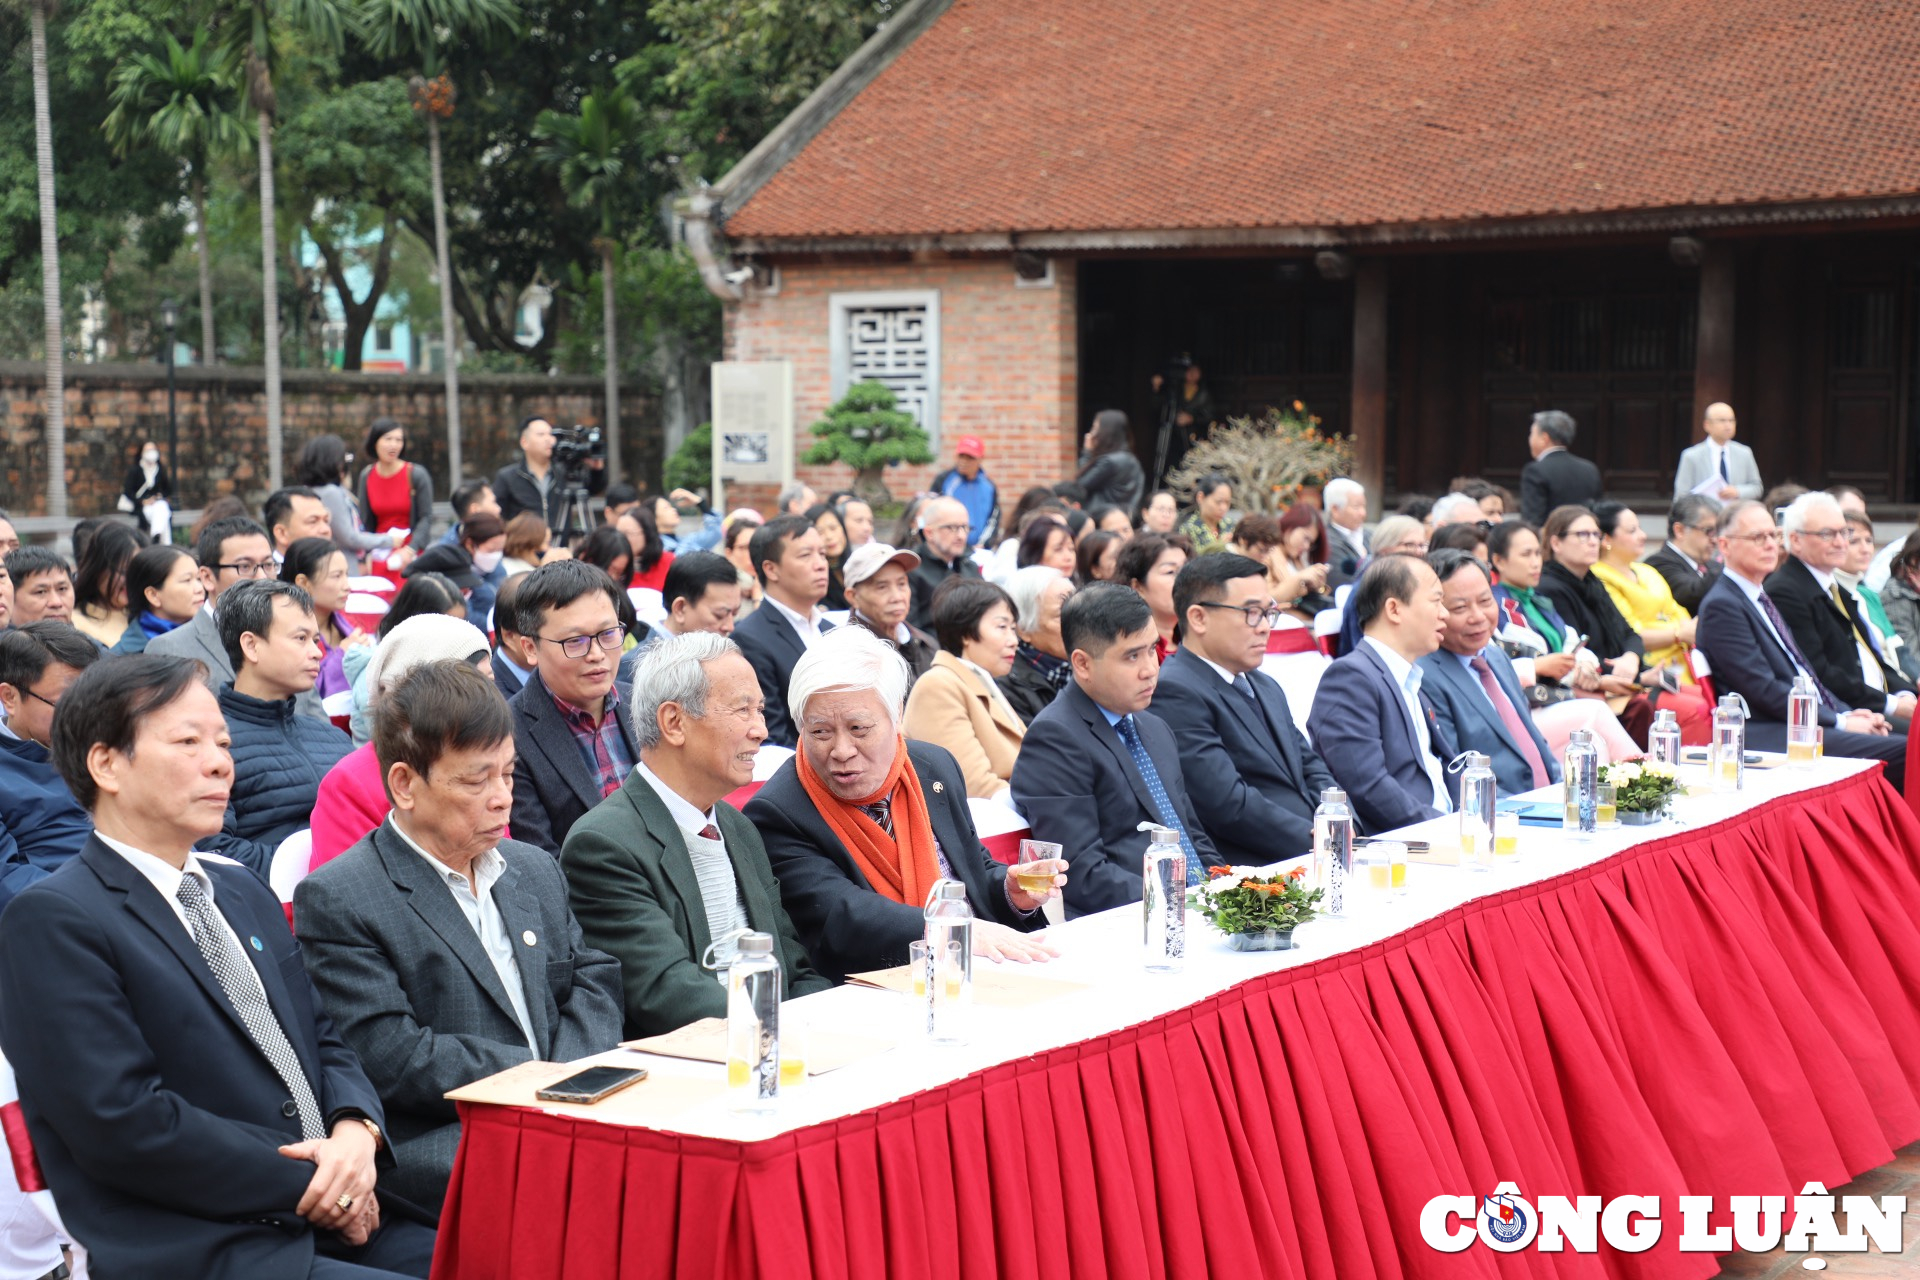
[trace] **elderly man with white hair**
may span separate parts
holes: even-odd
[[[1340,477],[1329,481],[1323,488],[1322,500],[1326,518],[1328,542],[1329,588],[1352,581],[1368,554],[1366,527],[1368,508],[1365,488],[1352,478]]]
[[[559,855],[573,910],[588,944],[620,960],[626,1034],[631,1037],[659,1034],[726,1011],[726,990],[702,964],[709,951],[722,976],[730,965],[740,931],[753,930],[774,936],[789,996],[804,995],[831,985],[814,969],[786,912],[759,832],[723,798],[752,779],[754,755],[767,736],[759,678],[736,644],[718,633],[692,632],[656,638],[637,666],[630,705],[640,760],[618,789],[572,827]]]
[[[1448,493],[1434,502],[1430,515],[1431,525],[1435,530],[1451,524],[1484,522],[1487,518],[1477,499],[1465,493],[1456,491]]]
[[[1056,954],[1039,938],[1025,935],[1043,926],[1042,904],[1066,884],[1066,862],[1057,858],[1009,868],[995,863],[978,840],[969,812],[965,776],[952,755],[935,745],[905,739],[900,730],[909,675],[903,659],[862,628],[840,628],[824,637],[795,665],[788,702],[799,731],[799,750],[745,807],[747,816],[761,833],[789,914],[816,965],[834,977],[907,963],[910,944],[924,935],[923,907],[936,880],[963,882],[975,917],[975,955],[1025,962]],[[1053,871],[1053,886],[1035,894],[1020,888],[1018,873],[1043,874]]]
[[[1782,520],[1789,555],[1766,579],[1765,588],[1821,685],[1849,707],[1881,713],[1903,733],[1914,714],[1915,685],[1876,644],[1852,597],[1834,577],[1847,560],[1849,531],[1840,503],[1829,494],[1815,491],[1801,495],[1787,507]]]

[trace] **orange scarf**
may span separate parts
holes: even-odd
[[[897,738],[894,760],[886,779],[872,795],[851,802],[836,797],[813,767],[804,748],[798,753],[797,770],[806,792],[874,890],[893,900],[920,909],[939,876],[934,837],[926,802],[917,774],[911,766],[904,737]],[[889,797],[894,833],[891,837],[857,805],[876,803]]]

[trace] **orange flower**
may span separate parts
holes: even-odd
[[[1233,868],[1229,866],[1214,866],[1209,868],[1208,873],[1210,878],[1216,879],[1232,875],[1233,873]]]
[[[1304,403],[1300,400],[1296,399],[1292,404],[1292,407],[1296,412],[1304,410]]]
[[[1296,881],[1303,880],[1306,874],[1305,867],[1296,867],[1287,872],[1287,879]]]

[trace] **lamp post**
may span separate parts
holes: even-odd
[[[168,409],[168,469],[173,501],[179,502],[179,472],[177,462],[177,426],[175,384],[176,343],[175,334],[179,318],[178,304],[171,296],[162,300],[160,310],[161,321],[166,331],[166,354]]]

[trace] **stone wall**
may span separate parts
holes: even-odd
[[[113,510],[123,480],[144,439],[166,448],[167,398],[165,366],[154,364],[69,365],[65,373],[69,514],[79,517]],[[195,367],[177,370],[176,395],[179,451],[178,508],[196,508],[232,492],[256,509],[268,492],[264,374],[258,367]],[[362,465],[366,426],[375,417],[390,416],[409,426],[406,457],[429,467],[439,500],[448,497],[443,381],[440,375],[368,374],[294,370],[283,374],[283,429],[286,477],[292,481],[300,448],[310,437],[330,432],[340,435]],[[464,462],[468,476],[488,475],[516,457],[518,423],[531,413],[547,414],[557,424],[601,424],[604,400],[600,378],[467,374],[460,381]],[[0,505],[22,516],[44,515],[46,478],[44,369],[37,361],[0,361]],[[626,390],[621,399],[622,436],[628,473],[657,483],[662,458],[657,407],[636,390]]]
[[[998,485],[1008,512],[1022,489],[1071,477],[1078,449],[1077,277],[1073,261],[1055,259],[1053,284],[1018,288],[1010,260],[999,257],[862,263],[782,262],[779,291],[755,296],[726,312],[726,349],[729,360],[788,359],[795,365],[795,418],[801,451],[812,441],[805,427],[820,418],[830,403],[830,296],[844,291],[939,290],[941,350],[940,405],[942,455],[934,466],[890,468],[885,479],[897,499],[923,488],[935,472],[952,463],[952,442],[961,435],[979,435],[987,448],[986,469]],[[823,493],[850,484],[851,469],[836,465],[798,468],[798,475]]]

